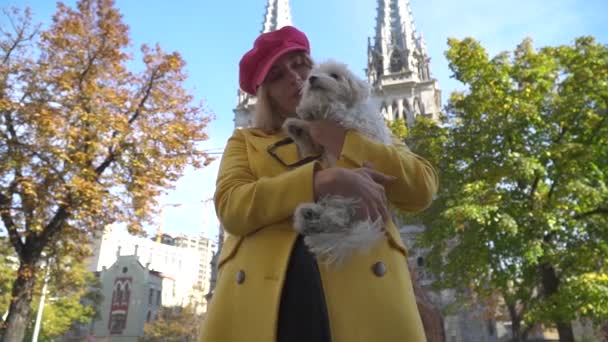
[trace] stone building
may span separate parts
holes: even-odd
[[[165,277],[160,273],[149,269],[140,263],[136,255],[121,255],[109,268],[105,268],[98,272],[102,289],[103,300],[99,309],[100,315],[92,324],[92,335],[96,341],[137,341],[139,337],[143,336],[145,323],[155,319],[163,303],[163,286],[169,290],[174,280]]]

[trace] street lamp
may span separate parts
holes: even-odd
[[[43,312],[44,308],[48,285],[49,277],[49,272],[50,266],[48,258],[45,264],[45,270],[44,281],[40,300],[39,304],[36,318],[34,331],[32,337],[32,342],[37,342],[41,326]]]
[[[179,207],[182,205],[179,203],[171,203],[167,204],[163,204],[160,208],[159,217],[159,223],[156,240],[157,243],[161,243],[162,239],[162,233],[164,221],[164,208],[167,207]]]

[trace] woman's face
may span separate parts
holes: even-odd
[[[295,109],[301,98],[301,90],[311,71],[311,65],[310,58],[301,51],[296,51],[285,54],[276,61],[267,74],[263,84],[267,88],[269,97],[275,110],[281,115],[288,116],[295,113]]]

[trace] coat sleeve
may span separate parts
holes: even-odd
[[[242,236],[250,234],[266,226],[288,219],[294,212],[296,207],[301,203],[314,201],[313,186],[314,170],[318,163],[310,163],[273,177],[262,177],[258,179],[252,172],[250,167],[244,134],[237,129],[228,142],[223,155],[219,170],[214,198],[216,212],[225,230],[229,233],[236,236]]]
[[[340,159],[347,159],[359,166],[363,166],[364,162],[368,162],[378,171],[397,177],[397,180],[386,186],[387,197],[391,203],[400,209],[409,212],[416,212],[427,208],[431,203],[438,187],[438,178],[436,172],[429,162],[417,155],[411,152],[405,144],[395,138],[393,145],[386,145],[375,141],[356,131],[349,130],[346,135]]]

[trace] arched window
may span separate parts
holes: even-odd
[[[388,119],[388,114],[387,107],[386,103],[383,102],[381,106],[381,112],[382,116],[386,119]]]
[[[408,117],[410,117],[412,112],[411,109],[410,103],[409,102],[405,97],[402,101],[403,105],[403,119],[405,120],[406,124],[410,124],[413,123],[408,121]]]
[[[424,109],[421,102],[420,98],[416,97],[414,100],[414,110],[416,114],[424,114]]]
[[[115,301],[118,305],[119,304],[122,302],[122,289],[120,283],[118,283],[116,289],[116,294]]]
[[[129,286],[127,283],[125,286],[125,290],[123,296],[123,300],[124,304],[128,304],[130,297],[130,291]]]
[[[394,120],[398,119],[402,117],[402,115],[399,110],[399,106],[396,100],[394,102],[393,100],[392,106],[393,118]]]
[[[401,53],[399,51],[395,49],[391,54],[390,61],[390,71],[393,72],[401,72],[403,69],[403,61]]]

